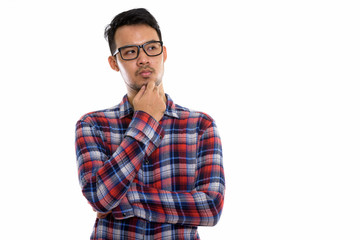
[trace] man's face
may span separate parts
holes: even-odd
[[[158,56],[151,57],[146,54],[141,47],[138,58],[132,60],[126,61],[122,59],[119,53],[114,57],[109,57],[109,62],[112,68],[117,71],[120,71],[129,91],[139,91],[142,86],[147,84],[150,81],[155,81],[157,86],[161,84],[164,71],[164,63],[167,57],[166,48],[163,46],[163,53]],[[156,30],[147,25],[131,25],[129,26],[123,26],[117,29],[114,37],[116,45],[116,49],[128,45],[141,45],[150,41],[160,41],[156,31]]]

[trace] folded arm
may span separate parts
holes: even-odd
[[[224,201],[225,183],[224,173],[222,159],[222,153],[221,142],[214,122],[202,135],[198,144],[197,163],[197,176],[196,181],[192,190],[188,192],[177,192],[167,191],[146,186],[133,182],[128,191],[127,196],[129,201],[133,207],[135,215],[154,222],[189,225],[198,226],[202,225],[209,226],[215,225],[219,220],[222,210]]]
[[[83,194],[95,211],[104,213],[109,211],[118,205],[121,200],[125,195],[141,166],[145,156],[149,156],[159,145],[163,136],[163,130],[158,122],[145,112],[138,111],[135,112],[132,120],[126,132],[123,140],[115,152],[109,156],[106,146],[105,139],[98,127],[89,120],[86,119],[78,121],[76,125],[76,149],[79,179]]]

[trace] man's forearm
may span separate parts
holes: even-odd
[[[222,158],[222,150],[220,138],[215,123],[211,123],[202,134],[198,142],[197,154],[196,179],[193,183],[193,188],[186,191],[176,192],[159,189],[133,182],[127,193],[127,197],[130,203],[133,207],[134,213],[139,217],[155,222],[198,226],[202,225],[211,226],[216,224],[219,220],[224,202],[225,184],[225,179]],[[188,177],[189,181],[195,176],[181,176],[184,178]]]
[[[162,136],[162,129],[158,122],[154,120],[151,116],[143,112],[136,112],[124,138],[117,150],[110,157],[106,155],[105,144],[97,133],[89,123],[79,121],[77,125],[77,138],[76,142],[79,170],[79,176],[81,183],[83,193],[95,211],[104,213],[114,208],[121,201],[141,166],[145,155],[150,155],[157,147],[160,144]]]
[[[219,192],[191,191],[193,192],[174,192],[157,189],[132,183],[127,195],[130,202],[133,207],[136,216],[158,223],[166,223],[199,226],[214,226],[218,221],[221,214],[224,201],[223,193]]]

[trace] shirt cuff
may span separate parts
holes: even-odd
[[[152,116],[145,112],[141,111],[136,111],[133,116],[131,123],[129,125],[125,135],[129,136],[142,143],[148,146],[146,153],[148,156],[160,145],[161,141],[164,136],[164,131],[162,127],[159,122],[155,120]]]

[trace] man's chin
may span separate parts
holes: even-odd
[[[146,79],[143,80],[147,80],[138,88],[141,89],[141,87],[145,85],[146,87],[149,82],[155,82],[155,85],[158,86],[161,84],[162,80],[158,80],[150,78]]]
[[[142,83],[138,84],[134,84],[128,85],[131,89],[137,92],[143,87],[141,86],[147,86],[147,85],[150,81],[154,81],[156,86],[159,86],[162,82],[162,80],[157,80],[149,78],[147,79],[143,78],[142,81],[143,79]]]

